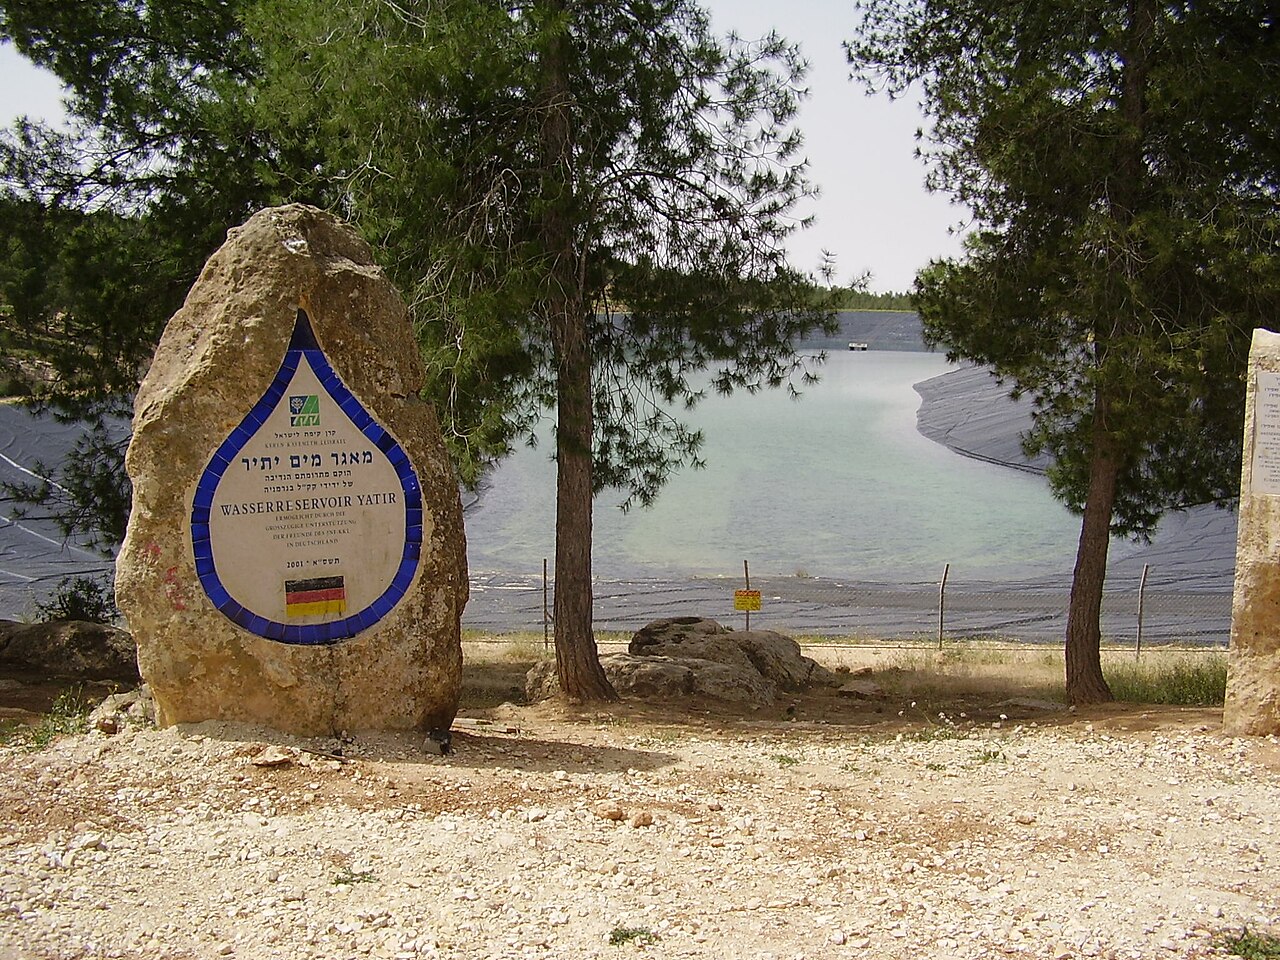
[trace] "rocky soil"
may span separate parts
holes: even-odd
[[[941,716],[904,704],[850,707],[827,692],[772,712],[728,712],[694,701],[672,711],[628,704],[604,714],[552,705],[495,708],[455,727],[452,755],[428,754],[412,736],[298,741],[257,729],[210,723],[161,731],[137,724],[60,738],[44,750],[0,747],[0,957],[9,958],[576,958],[1186,958],[1219,955],[1223,931],[1280,931],[1280,743],[1223,738],[1214,710],[1112,708],[1085,715],[1049,714],[1027,705]]]

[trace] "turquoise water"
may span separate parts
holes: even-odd
[[[603,494],[595,504],[594,573],[611,578],[739,576],[747,559],[754,574],[879,579],[936,579],[947,562],[956,576],[1014,579],[1070,573],[1079,525],[1053,498],[1041,477],[959,456],[918,434],[914,422],[920,400],[911,385],[946,372],[950,365],[937,353],[872,351],[831,353],[819,383],[795,401],[779,391],[710,398],[692,413],[693,423],[704,431],[706,470],[681,470],[663,490],[654,508],[620,512],[618,495]],[[537,450],[522,449],[497,469],[479,504],[466,512],[471,572],[539,573],[543,558],[554,558],[554,467],[546,441]]]

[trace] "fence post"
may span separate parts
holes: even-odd
[[[938,648],[940,652],[943,647],[944,619],[945,603],[945,593],[949,570],[949,563],[944,564],[944,570],[939,589],[938,622]]]
[[[748,561],[744,559],[743,563],[744,569],[745,590],[751,590],[750,582]],[[750,609],[744,611],[745,615],[745,628],[748,633],[750,630]]]
[[[1137,613],[1137,624],[1135,648],[1135,661],[1140,658],[1143,630],[1145,595],[1149,569],[1149,564],[1144,564],[1139,589]]]
[[[542,589],[543,599],[544,652],[549,646],[549,617],[548,594],[548,560],[544,557],[543,564]]]

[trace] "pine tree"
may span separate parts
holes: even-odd
[[[946,345],[949,355],[989,365],[997,377],[1034,401],[1034,422],[1024,446],[1053,456],[1049,477],[1055,494],[1083,517],[1066,634],[1066,691],[1074,704],[1112,699],[1100,667],[1100,611],[1110,535],[1149,537],[1163,512],[1203,501],[1228,505],[1238,492],[1244,373],[1252,327],[1274,320],[1280,301],[1280,209],[1277,200],[1280,40],[1273,8],[1263,2],[1184,4],[1129,0],[1125,3],[865,0],[849,57],[866,83],[900,95],[918,83],[933,124],[924,153],[931,163],[930,183],[972,208],[975,222],[962,259],[932,263],[917,279],[915,297],[929,341]]]
[[[369,236],[382,238],[396,279],[410,294],[462,464],[502,453],[553,405],[557,416],[556,647],[561,688],[576,700],[614,697],[598,661],[591,625],[591,497],[605,487],[624,487],[630,503],[649,503],[673,468],[696,461],[701,438],[675,415],[701,396],[693,377],[709,367],[717,390],[782,385],[805,373],[790,346],[797,335],[828,320],[829,311],[813,303],[811,280],[789,267],[781,242],[798,224],[792,208],[810,193],[793,119],[804,63],[776,36],[754,44],[713,38],[704,12],[689,0],[604,4],[574,0],[544,0],[500,6],[466,0],[393,6],[373,0],[284,0],[261,5],[249,25],[267,64],[259,108],[301,130],[311,117],[319,141],[332,149],[324,174],[345,191],[344,210]]]

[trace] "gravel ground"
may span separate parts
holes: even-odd
[[[607,715],[548,705],[490,710],[491,725],[460,723],[451,756],[427,755],[416,737],[305,741],[226,724],[66,736],[39,752],[0,748],[0,958],[668,958],[1201,957],[1224,953],[1213,944],[1224,930],[1280,931],[1279,743],[1224,738],[1212,711],[1115,708],[1084,715],[914,716],[855,721],[807,701],[793,719],[709,713],[699,704],[664,714],[625,705]]]

